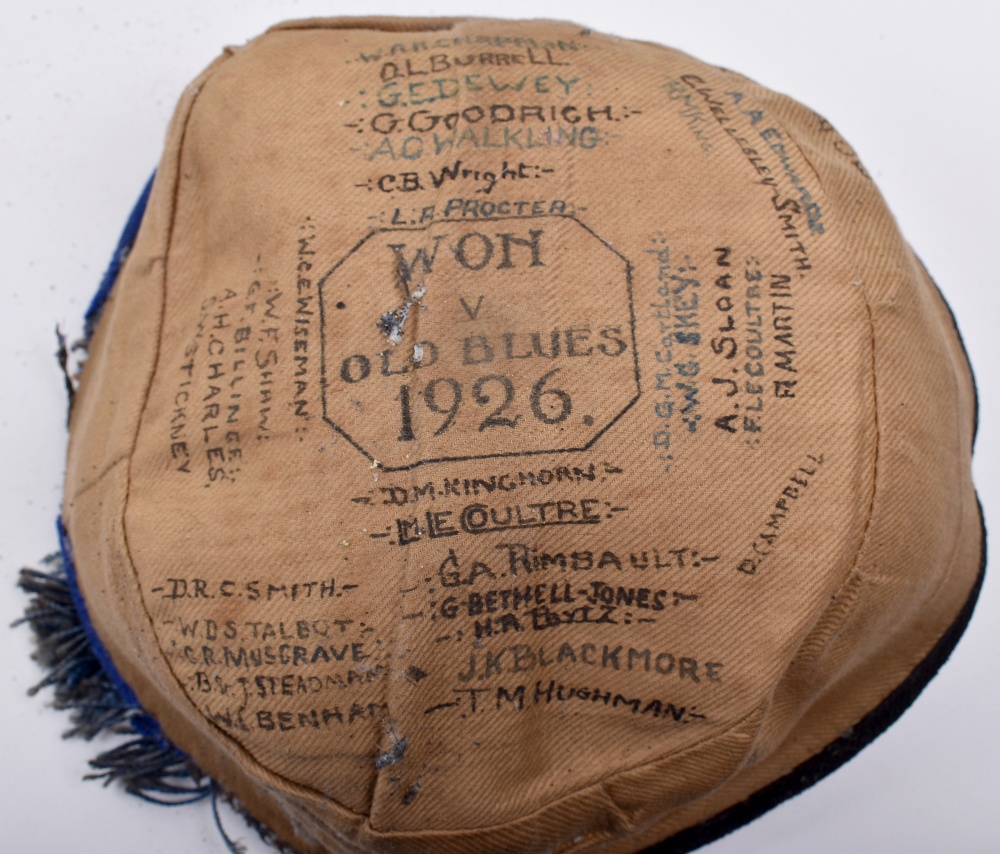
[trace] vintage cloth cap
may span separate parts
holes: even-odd
[[[687,851],[738,826],[836,768],[896,719],[948,655],[969,618],[981,578],[985,542],[969,469],[976,414],[973,381],[952,317],[852,149],[821,116],[740,76],[660,46],[601,35],[568,23],[445,19],[334,19],[286,23],[216,60],[182,97],[132,250],[96,300],[88,358],[73,408],[64,512],[67,551],[101,655],[160,731],[287,844],[301,851],[635,851],[666,839],[664,850]]]

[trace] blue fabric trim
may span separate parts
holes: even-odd
[[[155,176],[155,170],[145,186],[130,214],[111,259],[98,288],[85,314],[84,336],[86,341],[89,341],[105,304],[109,297],[122,265],[133,247],[148,201]]]
[[[158,723],[143,710],[134,692],[121,676],[93,626],[77,580],[71,545],[61,516],[57,520],[57,528],[64,567],[72,600],[92,651],[124,704],[134,708],[140,713],[132,716],[131,725],[140,734],[165,742],[165,737]],[[89,343],[104,306],[109,297],[123,265],[135,242],[147,206],[156,172],[154,171],[146,183],[125,224],[109,264],[91,301],[84,316],[84,340]]]
[[[57,528],[64,569],[71,597],[91,649],[124,704],[142,712],[131,717],[130,722],[136,733],[166,742],[165,737],[157,721],[145,712],[134,692],[121,676],[92,624],[86,605],[78,585],[75,566],[72,557],[72,550],[67,531],[60,516],[57,520]]]

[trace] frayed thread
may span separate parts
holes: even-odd
[[[128,793],[158,805],[179,806],[210,798],[215,823],[230,854],[244,854],[245,848],[226,833],[219,816],[218,801],[223,800],[268,844],[283,854],[298,853],[249,813],[242,803],[230,795],[166,738],[155,719],[145,712],[129,686],[122,680],[91,624],[75,581],[75,571],[68,536],[60,520],[58,526],[61,551],[43,559],[44,570],[22,568],[18,584],[31,598],[23,617],[13,625],[30,624],[36,636],[35,658],[47,675],[27,692],[33,696],[45,688],[54,688],[54,708],[70,712],[71,728],[62,735],[90,740],[101,734],[127,737],[126,741],[101,753],[88,763],[95,770],[83,778],[101,780],[106,787],[119,782]],[[83,338],[70,344],[62,329],[56,327],[57,357],[67,393],[69,415],[73,408],[79,372],[99,320],[121,270],[136,241],[155,177],[154,171],[131,212],[97,290],[85,314]],[[71,369],[71,353],[82,353],[77,365]]]
[[[56,328],[57,346],[56,358],[63,378],[68,401],[67,408],[67,427],[68,425],[75,398],[76,388],[76,383],[69,367],[70,349],[66,335],[62,331],[58,324]]]
[[[156,721],[131,698],[125,699],[101,663],[74,599],[74,590],[65,565],[65,551],[45,557],[43,570],[22,568],[17,585],[31,597],[24,616],[13,625],[30,624],[36,639],[34,658],[47,674],[27,692],[32,696],[49,687],[54,691],[53,707],[70,713],[71,726],[63,735],[91,740],[100,735],[124,736],[126,740],[103,752],[88,762],[93,770],[83,779],[100,780],[104,785],[121,784],[127,793],[157,805],[180,806],[210,799],[216,825],[230,854],[244,854],[245,848],[225,832],[219,815],[218,800],[230,805],[265,842],[283,854],[296,854],[295,850],[281,841],[273,831],[255,819],[237,799],[222,790],[218,784],[164,736]]]
[[[67,397],[67,414],[66,423],[68,428],[79,385],[81,371],[88,354],[89,342],[83,338],[70,343],[68,338],[61,328],[57,325],[55,330],[57,345],[55,356],[62,376]]]
[[[137,238],[142,219],[148,203],[156,173],[154,172],[147,181],[127,220],[114,251],[96,292],[85,314],[84,321],[84,339],[88,344],[92,337],[105,304],[109,298],[119,273]]]
[[[245,848],[240,842],[232,840],[225,830],[222,824],[218,808],[218,801],[226,803],[234,812],[238,814],[249,827],[254,830],[265,844],[273,848],[281,854],[299,854],[295,849],[280,839],[275,832],[252,816],[240,800],[227,793],[212,780],[213,789],[212,800],[213,814],[217,828],[231,854],[245,854]]]
[[[191,760],[164,737],[155,721],[140,707],[123,699],[95,654],[75,604],[61,554],[57,553],[44,559],[49,571],[22,569],[18,585],[32,598],[23,618],[14,625],[28,623],[34,631],[37,645],[33,657],[48,673],[28,691],[31,696],[50,686],[54,691],[54,708],[70,712],[72,726],[64,734],[65,738],[78,737],[90,740],[104,733],[127,736],[129,740],[99,754],[89,763],[95,771],[85,778],[102,780],[104,785],[120,782],[127,792],[148,801],[166,805],[193,803],[211,796],[211,781]]]

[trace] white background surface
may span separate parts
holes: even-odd
[[[356,4],[284,0],[200,3],[96,0],[86,3],[6,3],[0,35],[0,607],[0,627],[17,618],[25,601],[14,585],[17,569],[53,549],[63,467],[65,399],[53,356],[57,321],[75,333],[129,210],[159,156],[166,122],[184,86],[227,44],[241,43],[283,18],[359,13],[569,18],[594,29],[669,44],[792,95],[826,116],[854,147],[886,196],[904,232],[944,291],[957,317],[978,376],[982,410],[975,471],[989,526],[1000,532],[1000,265],[998,67],[1000,5],[989,2],[679,2],[641,3],[531,0]],[[992,571],[971,626],[948,665],[897,725],[831,778],[705,851],[713,854],[748,852],[1000,852],[1000,672],[1000,578]],[[80,779],[96,746],[59,739],[68,719],[24,692],[41,674],[29,657],[30,631],[0,631],[0,852],[223,852],[208,809],[164,810]],[[252,844],[252,834],[230,816],[231,832]]]

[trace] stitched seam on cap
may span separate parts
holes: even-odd
[[[854,575],[860,571],[863,556],[871,537],[872,522],[879,489],[879,470],[882,454],[883,441],[879,413],[880,400],[877,367],[877,337],[875,333],[874,315],[865,280],[861,273],[856,257],[848,240],[840,237],[839,242],[848,258],[850,266],[858,282],[867,322],[871,358],[869,368],[872,385],[872,417],[875,441],[872,463],[872,482],[870,498],[857,551],[849,569],[834,595],[839,598],[851,582]],[[799,141],[796,134],[790,133],[778,115],[775,121],[812,172],[820,188],[824,188],[824,181]],[[839,228],[849,233],[854,232],[854,225],[842,221],[838,206],[832,205],[826,209],[830,218],[839,222]],[[838,626],[843,626],[849,619],[861,600],[860,592],[851,606],[844,614]],[[773,93],[779,100],[797,108],[802,107],[782,92]],[[813,627],[835,606],[834,600],[818,615]],[[745,78],[755,89],[760,88],[756,83]],[[817,653],[816,659],[822,654],[822,647]],[[831,638],[838,634],[835,630],[831,632]],[[739,77],[735,72],[725,72]]]
[[[840,237],[839,241],[849,260],[849,265],[860,284],[860,291],[867,319],[871,352],[870,375],[872,383],[872,418],[875,436],[875,445],[872,464],[872,485],[870,499],[858,548],[850,567],[836,593],[840,593],[849,582],[852,575],[858,569],[869,539],[878,489],[878,477],[882,440],[879,416],[879,399],[876,366],[876,339],[871,302],[854,253],[846,239]],[[824,181],[798,141],[796,134],[790,133],[778,114],[773,110],[769,110],[769,115],[803,159],[825,196]],[[751,97],[759,103],[761,86],[754,81],[736,72],[716,66],[700,63],[724,76],[734,77],[754,88]],[[765,92],[795,107],[801,107],[797,102],[780,92]],[[839,220],[836,206],[827,207],[830,217]],[[739,143],[734,136],[725,133],[721,134],[739,148]],[[826,612],[825,608],[811,625],[815,626]],[[853,226],[843,223],[840,228],[853,231]],[[657,43],[656,47],[673,52],[670,48]],[[845,613],[844,622],[849,618],[853,608]]]
[[[208,726],[220,740],[234,746],[245,766],[237,773],[248,773],[257,779],[258,784],[271,785],[276,781],[284,785],[290,793],[300,796],[304,791],[351,816],[365,818],[364,814],[355,813],[321,791],[300,784],[273,770],[255,756],[251,749],[222,728],[199,709],[187,692],[181,680],[167,661],[156,626],[147,606],[128,542],[126,519],[131,488],[131,466],[159,362],[166,311],[167,287],[170,253],[179,201],[182,173],[182,163],[188,128],[200,95],[219,66],[233,57],[233,53],[226,52],[216,59],[203,73],[196,84],[183,123],[183,128],[177,143],[176,170],[161,280],[161,310],[156,339],[156,353],[137,421],[128,457],[129,462],[125,491],[122,501],[121,524],[124,558],[131,570],[137,595],[155,642],[156,648],[172,686],[178,693],[175,702],[186,703],[199,722]],[[150,680],[158,689],[165,687],[154,677]],[[174,733],[167,733],[174,740]]]
[[[130,450],[121,454],[106,465],[102,471],[91,480],[79,487],[70,497],[71,503],[85,494],[98,485],[119,465],[130,458],[132,451]]]
[[[266,776],[276,778],[293,786],[297,785],[271,770],[256,758],[249,749],[207,717],[195,704],[188,694],[179,678],[167,661],[156,626],[149,611],[129,545],[126,519],[131,491],[132,463],[159,363],[165,321],[170,252],[173,240],[175,221],[178,209],[182,175],[182,163],[188,127],[201,93],[219,66],[231,58],[232,54],[224,53],[207,68],[197,83],[183,120],[183,127],[177,144],[176,170],[161,278],[161,307],[155,346],[156,352],[137,421],[130,449],[127,453],[128,468],[121,512],[122,542],[125,560],[130,568],[137,595],[150,629],[159,657],[163,660],[166,673],[179,694],[179,702],[186,702],[198,720],[205,723],[223,740],[233,743],[240,752],[263,770]],[[155,676],[150,680],[161,692],[165,687],[168,700],[170,687],[159,683]]]
[[[340,16],[299,19],[280,23],[269,28],[264,34],[292,31],[321,30],[369,32],[373,31],[388,34],[402,34],[418,32],[446,32],[459,24],[471,21],[482,22],[498,19],[482,18],[475,16],[408,16],[404,17],[371,15],[373,16]],[[401,24],[417,23],[428,24],[425,28],[414,29]],[[394,28],[385,25],[395,23],[402,25]]]
[[[416,832],[406,831],[385,832],[371,826],[369,822],[364,823],[380,840],[404,839],[416,841],[420,839],[496,830],[509,830],[511,824],[527,823],[560,804],[576,798],[583,793],[603,787],[623,775],[642,771],[647,767],[679,759],[690,753],[700,750],[748,725],[754,717],[760,715],[766,705],[765,701],[723,730],[705,738],[680,750],[671,751],[653,759],[645,760],[635,765],[623,768],[564,794],[545,803],[530,812],[519,816],[512,821],[504,821],[493,824],[470,827],[439,829]],[[737,774],[741,766],[741,762],[733,773]],[[748,733],[747,749],[751,743]]]
[[[830,218],[836,220],[844,231],[837,234],[837,241],[844,251],[856,281],[860,282],[861,297],[867,320],[871,358],[868,370],[871,382],[872,422],[874,437],[870,496],[857,549],[849,566],[828,605],[816,613],[814,618],[802,633],[799,645],[771,687],[765,706],[765,717],[777,690],[796,663],[803,644],[828,613],[837,606],[837,602],[858,572],[870,538],[878,487],[879,465],[881,456],[882,436],[880,427],[878,383],[876,368],[876,338],[872,308],[860,269],[847,237],[853,229],[848,223],[841,223],[836,205],[828,204],[825,209]],[[783,135],[801,156],[827,201],[831,200],[824,187],[824,181],[798,141],[797,134],[790,133],[778,112],[769,106],[767,110],[769,120],[778,127]],[[762,87],[743,75],[715,66],[708,66],[724,76],[736,77],[754,90],[744,95],[762,107],[768,93],[764,92],[764,99],[760,98]],[[819,660],[831,639],[837,636],[839,629],[848,622],[861,600],[860,591],[838,623],[831,628],[828,639],[813,655],[813,661]],[[775,97],[796,107],[801,106],[782,93],[772,92]],[[723,133],[736,147],[741,145],[733,135]],[[831,228],[826,236],[831,237],[837,232]]]

